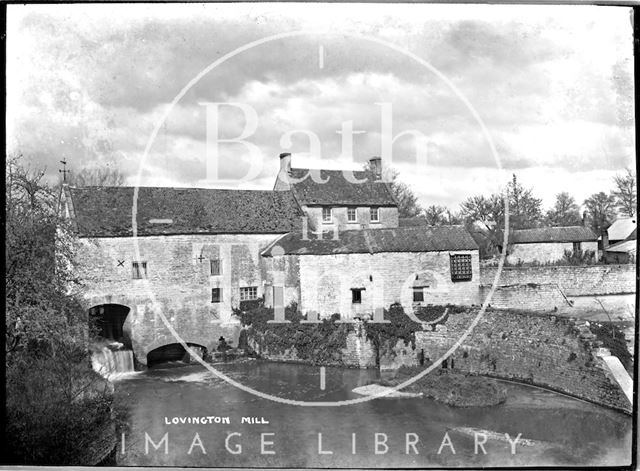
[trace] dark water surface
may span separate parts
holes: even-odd
[[[508,384],[509,396],[505,404],[484,408],[453,408],[425,398],[381,398],[359,404],[336,407],[306,407],[284,404],[260,398],[230,385],[199,365],[195,366],[154,368],[116,381],[116,407],[129,413],[129,429],[125,435],[124,453],[119,448],[117,460],[119,465],[239,467],[402,467],[552,465],[629,465],[631,453],[631,417],[581,401],[550,392],[521,385]],[[320,367],[250,361],[214,366],[242,384],[276,396],[304,401],[337,401],[361,397],[351,389],[374,382],[380,374],[372,370],[326,368],[325,390],[320,390]],[[165,418],[211,416],[229,417],[230,424],[165,424]],[[489,437],[484,446],[486,454],[474,452],[474,432],[480,428]],[[163,444],[157,451],[149,441],[145,450],[145,432],[157,445],[168,432],[168,454]],[[514,439],[520,432],[527,445],[517,444],[514,455],[504,433]],[[269,424],[240,424],[241,417],[263,417]],[[386,440],[387,450],[380,444],[376,455],[375,433],[380,441]],[[318,434],[322,434],[322,450],[333,454],[319,454]],[[414,447],[406,448],[407,433],[411,442],[420,439]],[[264,434],[264,451],[276,454],[262,454],[260,434]],[[451,440],[438,452],[446,433]],[[226,450],[225,440],[232,432],[227,445],[236,455]],[[201,441],[190,449],[197,433]],[[352,449],[353,433],[355,437],[355,455]]]

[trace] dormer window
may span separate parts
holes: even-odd
[[[356,208],[348,208],[347,211],[347,221],[350,222],[357,222],[357,212]]]
[[[323,207],[322,210],[322,222],[325,223],[331,223],[332,221],[332,208],[328,207]]]
[[[370,222],[379,222],[379,208],[377,207],[374,207],[370,208]]]

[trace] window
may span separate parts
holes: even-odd
[[[332,208],[327,207],[323,207],[325,208],[322,208],[322,222],[328,223],[332,222]]]
[[[348,208],[347,211],[347,218],[348,222],[357,222],[357,213],[356,208]]]
[[[467,281],[472,279],[472,274],[471,255],[463,254],[456,254],[450,256],[451,272],[451,277],[452,281]]]
[[[242,287],[244,288],[240,288],[240,301],[243,301],[256,300],[258,296],[257,295],[257,287]]]
[[[220,275],[221,273],[221,261],[218,259],[211,259],[210,262],[210,274],[213,275]]]
[[[132,278],[135,279],[140,279],[147,278],[147,261],[139,262],[134,261],[133,263],[132,261]]]
[[[211,303],[220,303],[222,299],[222,288],[212,288],[211,297]]]
[[[362,291],[364,291],[364,288],[353,288],[351,289],[352,295],[352,304],[361,304],[362,302]]]
[[[371,207],[373,208],[370,208],[370,221],[373,222],[379,222],[379,208],[375,207]]]
[[[576,253],[581,251],[581,242],[573,242],[573,252]]]
[[[423,302],[424,300],[424,291],[423,287],[413,287],[413,302]]]

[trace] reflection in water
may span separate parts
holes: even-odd
[[[117,407],[128,408],[130,427],[125,436],[125,450],[119,450],[118,465],[261,467],[368,467],[571,465],[623,465],[629,462],[631,442],[631,417],[551,392],[509,383],[509,396],[505,404],[487,408],[452,408],[424,398],[383,398],[355,405],[328,407],[300,407],[265,400],[233,387],[199,365],[180,368],[156,368],[116,383]],[[214,366],[235,380],[258,390],[285,398],[306,401],[338,401],[359,397],[351,389],[373,382],[380,374],[373,370],[326,368],[326,388],[321,391],[319,367],[251,361]],[[229,417],[229,423],[193,424],[171,424],[172,418],[201,416]],[[476,452],[474,431],[481,431],[488,439]],[[515,455],[505,433],[513,440],[520,433],[525,442],[515,445]],[[263,418],[267,424],[241,423],[243,417]],[[145,441],[145,432],[153,442]],[[166,433],[166,442],[159,444]]]

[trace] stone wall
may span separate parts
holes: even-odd
[[[599,345],[586,327],[568,319],[549,315],[536,315],[488,310],[480,320],[471,333],[447,361],[447,367],[466,372],[520,381],[549,388],[617,409],[631,412],[631,405],[596,353]],[[416,332],[416,352],[424,352],[425,361],[436,361],[459,340],[476,315],[476,311],[451,314],[446,323],[438,326],[435,331]]]
[[[304,314],[310,311],[316,311],[324,318],[338,312],[345,318],[374,313],[375,309],[398,302],[408,309],[417,304],[447,304],[470,305],[479,304],[479,283],[480,279],[478,251],[455,251],[456,254],[470,254],[472,258],[472,281],[451,281],[450,262],[450,254],[455,252],[397,253],[314,255],[299,255],[301,303],[300,310]],[[424,288],[424,301],[420,303],[413,303],[413,286],[417,276],[419,280],[428,280],[428,287]],[[357,304],[352,303],[352,292],[354,288],[362,289],[362,302]]]
[[[460,372],[484,375],[517,381],[548,388],[626,412],[632,411],[630,403],[598,354],[600,345],[584,323],[577,323],[573,320],[547,314],[517,313],[506,311],[487,310],[475,327],[450,357],[440,362],[439,368],[446,367]],[[402,366],[419,366],[422,360],[425,368],[430,364],[439,360],[465,333],[478,313],[478,308],[456,313],[450,313],[445,323],[415,333],[415,346],[400,339],[394,346],[386,345],[380,353],[380,369],[396,369]],[[343,349],[341,359],[336,365],[365,368],[376,367],[375,350],[366,337],[362,323],[356,323],[355,329],[347,336],[347,347]],[[300,361],[294,351],[279,355],[273,355],[263,352],[265,358],[280,361]]]
[[[567,242],[561,243],[536,243],[514,244],[510,247],[506,262],[514,264],[520,262],[528,263],[533,262],[538,262],[543,263],[554,262],[562,259],[564,255],[565,251],[573,251],[573,242]],[[597,241],[591,242],[581,242],[581,250],[585,251],[589,250],[594,252],[597,257],[598,252]]]
[[[370,207],[360,207],[356,208],[357,222],[348,222],[347,217],[347,207],[332,207],[332,223],[324,223],[322,220],[322,207],[316,206],[303,206],[303,209],[308,218],[309,227],[317,230],[332,231],[334,226],[337,225],[340,231],[344,230],[359,229],[363,227],[370,228],[393,228],[398,227],[398,209],[395,207],[379,207],[379,222],[370,222]]]
[[[534,311],[553,311],[564,306],[569,306],[567,299],[563,296],[561,291],[556,284],[520,284],[522,285],[497,286],[488,304],[491,307],[501,309],[518,309]],[[480,294],[482,301],[486,300],[491,290],[491,286],[480,286]]]
[[[627,265],[560,266],[522,267],[506,267],[502,270],[498,285],[505,286],[534,284],[539,285],[551,285],[555,284],[568,296],[595,295],[634,293],[636,289],[636,265]],[[497,271],[497,267],[482,267],[481,274],[481,286],[491,286]]]
[[[220,335],[237,342],[240,324],[232,318],[232,308],[240,303],[240,287],[256,287],[258,296],[265,294],[266,282],[271,273],[259,253],[278,236],[270,234],[254,235],[186,235],[141,237],[137,239],[137,252],[133,238],[114,238],[82,239],[82,245],[77,258],[79,262],[78,273],[84,284],[82,294],[87,308],[103,304],[120,304],[131,308],[125,323],[125,331],[131,338],[136,359],[144,365],[148,351],[178,341],[160,317],[161,312],[185,342],[201,345],[210,350],[216,347]],[[147,265],[147,277],[143,279],[132,279],[132,261],[145,261]],[[221,271],[219,275],[211,275],[210,259],[221,259]],[[297,277],[295,265],[285,265],[286,281]],[[222,288],[222,302],[212,303],[212,288]]]

